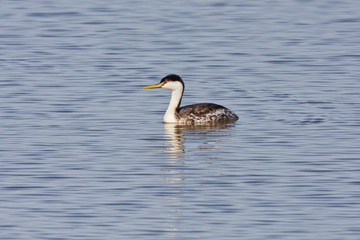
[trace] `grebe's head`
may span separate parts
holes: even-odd
[[[183,92],[184,88],[184,83],[181,78],[180,76],[174,74],[170,74],[161,79],[160,83],[158,84],[147,86],[142,88],[144,89],[157,88],[161,88],[173,91],[181,89]]]

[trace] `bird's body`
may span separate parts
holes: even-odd
[[[164,116],[164,123],[192,124],[213,123],[216,122],[233,122],[239,119],[238,118],[237,115],[228,109],[220,105],[215,104],[211,103],[203,103],[188,105],[180,108],[180,104],[184,90],[184,83],[181,78],[177,75],[172,74],[167,76],[163,78],[159,84],[143,87],[144,89],[153,88],[163,88],[172,91],[172,96],[167,110]]]
[[[180,123],[192,123],[213,122],[217,122],[221,121],[224,122],[231,121],[235,121],[239,118],[233,112],[223,106],[212,103],[201,103],[189,105],[179,108],[177,112]]]

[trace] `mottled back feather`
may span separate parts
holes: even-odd
[[[198,122],[219,121],[233,121],[238,119],[237,115],[225,107],[222,106],[217,104],[209,103],[198,103],[200,104],[195,104],[189,105],[182,107],[177,110],[177,116],[180,121],[193,122]]]

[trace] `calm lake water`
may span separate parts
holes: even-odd
[[[360,2],[356,0],[334,1],[214,1],[210,0],[188,1],[92,1],[4,0],[0,10],[0,119],[0,239],[80,239],[84,240],[115,239],[311,239],[335,240],[360,239],[360,19],[359,14]],[[227,106],[241,118],[235,124],[197,127],[184,127],[161,123],[171,93],[162,89],[142,90],[142,86],[154,84],[170,72],[181,75],[187,85],[182,103],[212,102]]]

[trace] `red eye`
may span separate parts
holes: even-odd
[[[166,82],[168,81],[164,81],[164,84],[168,83]]]

